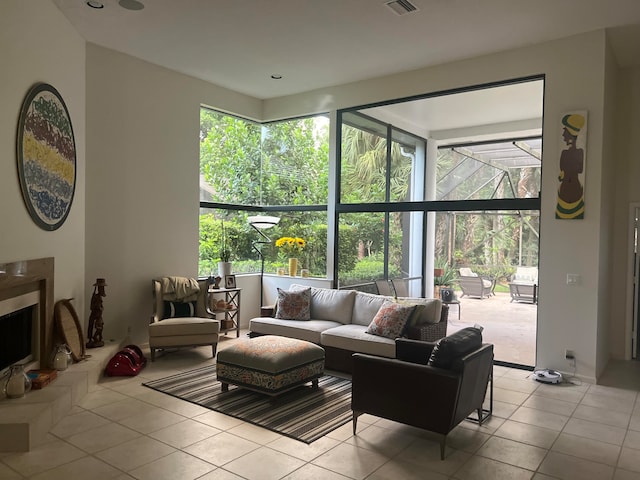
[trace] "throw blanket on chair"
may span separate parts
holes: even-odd
[[[161,278],[162,294],[164,300],[170,301],[187,302],[196,300],[200,289],[197,279],[184,277],[171,276]]]

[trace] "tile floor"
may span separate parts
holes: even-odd
[[[351,423],[308,445],[140,386],[142,381],[158,378],[209,363],[207,348],[171,352],[161,356],[137,377],[104,379],[52,430],[46,443],[27,453],[0,453],[0,479],[72,480],[78,478],[123,480],[128,479],[180,480],[285,479],[291,480],[386,479],[400,480],[427,479],[610,479],[621,480],[640,479],[640,370],[626,362],[604,377],[607,385],[542,385],[527,377],[530,373],[496,366],[494,417],[482,427],[465,421],[449,435],[446,460],[440,462],[437,438],[425,432],[371,416],[360,417],[357,436],[352,436]],[[220,344],[221,349],[234,340],[225,337]]]

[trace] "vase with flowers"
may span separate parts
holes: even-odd
[[[297,275],[298,263],[298,257],[302,252],[306,245],[306,241],[299,237],[282,237],[275,241],[276,246],[289,260],[289,275],[293,277]]]

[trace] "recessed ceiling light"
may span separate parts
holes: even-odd
[[[272,74],[271,77],[273,79],[278,80],[283,78],[282,75],[278,74]]]
[[[96,9],[100,9],[104,8],[104,5],[100,2],[92,0],[88,1],[85,3],[90,7]]]
[[[130,10],[141,10],[145,8],[143,4],[140,2],[136,0],[119,0],[119,5],[124,8]]]

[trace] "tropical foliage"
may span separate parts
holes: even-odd
[[[323,117],[304,118],[262,125],[202,108],[201,119],[201,199],[224,204],[247,205],[315,205],[328,203],[329,181],[328,121]],[[537,265],[538,231],[538,212],[440,212],[436,214],[434,255],[442,260],[448,278],[437,280],[450,282],[459,267],[470,266],[479,273],[499,277],[506,277],[516,264]],[[385,129],[359,128],[355,114],[342,126],[341,139],[340,203],[362,205],[411,200],[412,179],[416,148],[407,142],[408,135],[393,135],[388,140]],[[340,285],[368,282],[383,276],[386,268],[389,278],[408,276],[410,234],[412,212],[353,212],[339,214],[337,265]],[[451,149],[441,149],[436,164],[436,200],[465,200],[495,198],[533,197],[539,195],[540,169],[534,167],[502,169],[488,162],[482,162]],[[220,245],[224,243],[231,252],[236,272],[260,271],[258,249],[265,258],[265,271],[273,271],[283,264],[283,248],[275,243],[255,244],[260,239],[247,223],[247,211],[202,210],[200,218],[200,274],[208,274],[221,257]],[[285,255],[299,257],[302,264],[315,276],[325,276],[327,260],[327,224],[326,211],[282,212],[280,224],[266,231],[272,238],[301,239],[305,247]],[[224,220],[224,235],[220,230],[220,220]]]

